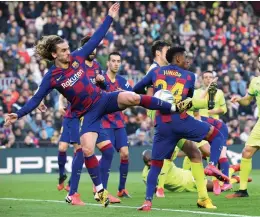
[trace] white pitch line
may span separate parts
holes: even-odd
[[[242,215],[234,214],[210,212],[195,211],[187,210],[168,209],[160,208],[152,208],[152,210],[160,211],[175,212],[187,213],[200,214],[211,215],[220,216],[239,217],[260,217],[260,216],[256,216]],[[41,202],[60,203],[65,203],[64,201],[54,200],[50,200],[32,199],[14,198],[0,198],[0,200],[18,201],[37,202]],[[130,206],[116,205],[112,204],[114,205],[109,206],[109,208],[123,208],[132,209],[136,209],[139,207]],[[86,205],[91,206],[103,206],[100,204],[86,203]]]

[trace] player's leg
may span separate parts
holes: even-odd
[[[102,156],[99,162],[101,174],[101,178],[102,182],[104,188],[107,189],[108,180],[110,172],[111,165],[113,158],[114,153],[114,149],[111,141],[107,131],[106,129],[101,129],[98,136],[97,142],[97,146],[100,151],[102,154]]]
[[[242,152],[242,157],[240,165],[240,174],[239,172],[240,180],[240,189],[233,194],[225,196],[228,198],[243,197],[247,197],[249,196],[247,190],[247,185],[250,173],[252,169],[252,158],[253,156],[259,148],[258,146],[254,146],[246,145]]]
[[[108,181],[110,173],[111,164],[113,159],[114,151],[113,145],[112,145],[114,142],[113,136],[112,137],[111,133],[113,134],[113,129],[105,129],[101,129],[97,141],[97,146],[102,154],[102,156],[99,162],[100,166],[101,176],[101,180],[104,188],[107,189]],[[109,194],[108,197],[110,201],[110,203],[120,203],[121,201],[117,198]],[[98,200],[98,195],[95,193],[94,199]]]
[[[98,134],[100,130],[101,119],[104,114],[104,107],[103,103],[107,102],[106,101],[106,97],[102,96],[98,103],[94,104],[94,106],[83,116],[81,120],[80,141],[85,158],[85,165],[98,193],[99,199],[100,197],[100,202],[106,207],[109,203],[108,194],[107,190],[104,189],[101,179],[100,169],[98,160],[94,152],[98,135]]]
[[[65,197],[66,202],[70,203],[73,205],[85,205],[85,203],[81,200],[80,195],[78,192],[78,187],[81,175],[83,163],[84,163],[84,158],[81,146],[77,143],[73,143],[74,147],[75,153],[74,151],[74,156],[72,164],[72,169],[70,181],[70,189],[68,194],[66,198]]]
[[[217,165],[223,145],[224,141],[223,135],[214,127],[207,123],[202,121],[199,121],[188,115],[184,116],[176,115],[171,115],[173,120],[175,124],[174,132],[178,135],[185,139],[193,141],[198,142],[205,140],[209,141],[211,145],[210,157],[210,161],[207,167],[206,168],[207,175],[216,176],[221,179],[221,178],[225,180],[229,180],[229,177],[225,176],[221,171],[217,169],[215,165]]]
[[[156,125],[155,129],[154,142],[153,140],[152,152],[151,165],[149,173],[147,177],[146,194],[145,201],[141,207],[137,209],[143,211],[149,211],[151,210],[153,195],[155,191],[159,174],[160,174],[162,167],[163,167],[164,159],[170,158],[174,150],[175,146],[175,145],[179,139],[174,134],[171,129],[171,123],[161,123]]]
[[[128,107],[133,106],[141,106],[148,109],[153,110],[159,110],[165,113],[171,113],[171,111],[175,111],[175,106],[174,106],[170,103],[166,102],[162,100],[151,96],[143,95],[139,95],[133,92],[123,91],[125,92],[120,92],[118,95],[117,104],[118,102],[118,107],[122,110]]]
[[[189,158],[191,162],[191,170],[193,177],[194,177],[198,193],[198,201],[197,203],[198,207],[204,208],[208,208],[213,209],[217,207],[212,204],[212,202],[208,196],[207,189],[205,183],[205,179],[204,170],[202,162],[201,154],[194,142],[186,140],[181,149]]]
[[[82,150],[80,143],[80,139],[79,128],[80,122],[78,118],[70,118],[68,122],[68,127],[69,131],[68,132],[70,140],[70,143],[73,144],[74,148],[74,155],[72,163],[72,169],[70,181],[70,189],[66,199],[67,202],[72,204],[73,205],[85,205],[85,203],[80,199],[80,195],[78,192],[78,187],[84,161],[84,158]]]
[[[124,197],[129,198],[131,197],[126,189],[126,182],[128,174],[129,162],[129,147],[127,134],[125,128],[116,128],[118,129],[114,129],[115,142],[114,145],[115,149],[119,152],[120,156],[119,176],[119,182],[118,191],[117,195],[120,197]]]
[[[229,163],[228,159],[226,155],[227,147],[226,148],[226,143],[228,136],[228,129],[226,125],[226,124],[219,120],[213,118],[201,117],[201,120],[206,122],[212,125],[218,129],[220,131],[224,138],[224,144],[223,148],[221,152],[220,158],[218,162],[220,170],[227,176],[229,177]],[[230,181],[225,180],[224,183],[224,184],[221,189],[222,191],[226,191],[232,188],[232,185],[228,182]]]
[[[59,191],[64,189],[64,182],[67,178],[67,176],[65,173],[65,165],[67,161],[67,155],[66,151],[67,151],[70,140],[69,135],[69,129],[68,124],[69,120],[68,118],[64,118],[62,123],[61,134],[58,149],[58,157],[59,175],[59,181],[57,187],[57,188]]]

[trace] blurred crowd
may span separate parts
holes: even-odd
[[[108,53],[117,49],[122,55],[123,60],[120,73],[129,79],[133,84],[142,78],[152,62],[151,46],[154,41],[160,39],[169,41],[174,45],[182,45],[194,55],[194,61],[190,71],[196,72],[197,81],[196,86],[200,88],[202,71],[213,70],[218,78],[218,87],[224,91],[226,99],[228,111],[222,118],[229,126],[229,137],[228,144],[244,144],[256,120],[257,114],[256,106],[243,107],[231,104],[229,100],[233,93],[245,96],[251,76],[260,76],[259,66],[256,60],[260,50],[260,16],[260,2],[121,2],[120,17],[116,19],[99,48],[97,58],[105,71]],[[45,114],[37,110],[21,119],[9,129],[3,128],[4,113],[13,112],[23,106],[33,94],[50,65],[46,62],[35,57],[33,47],[39,38],[44,35],[55,34],[67,39],[72,50],[78,48],[80,39],[86,35],[91,35],[102,22],[106,15],[111,2],[0,2],[0,147],[48,147],[57,146],[62,117],[57,110],[58,94],[55,90],[45,98],[45,103],[49,109]],[[125,110],[126,127],[131,145],[141,146],[150,145],[153,133],[153,123],[146,115],[146,111],[141,108],[134,108]]]

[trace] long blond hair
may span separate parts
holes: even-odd
[[[54,57],[52,55],[53,52],[56,52],[56,45],[64,42],[64,39],[56,35],[51,35],[47,36],[43,36],[42,39],[40,39],[35,47],[35,51],[36,55],[37,55],[41,58],[49,61],[53,61],[54,59]]]

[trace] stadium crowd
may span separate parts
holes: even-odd
[[[126,76],[132,84],[142,78],[152,62],[152,57],[150,49],[152,43],[159,39],[166,40],[175,45],[181,45],[193,54],[194,60],[191,70],[196,73],[198,88],[202,83],[200,73],[206,70],[214,70],[218,80],[218,87],[223,90],[226,100],[228,111],[221,119],[229,126],[229,137],[228,144],[244,144],[250,132],[256,121],[257,116],[255,106],[244,107],[232,104],[228,101],[234,93],[245,96],[251,76],[260,76],[259,66],[257,60],[257,56],[260,51],[260,20],[257,15],[260,3],[238,2],[213,2],[209,3],[199,2],[122,2],[120,16],[110,29],[98,50],[97,59],[105,71],[108,53],[115,50],[120,51],[123,58],[120,74]],[[62,118],[57,109],[58,93],[53,91],[44,101],[49,110],[44,113],[37,111],[21,119],[10,129],[3,128],[4,118],[4,113],[13,112],[25,104],[37,88],[43,76],[47,71],[50,63],[38,59],[34,55],[33,46],[42,35],[56,34],[67,39],[72,50],[78,48],[80,39],[86,35],[91,35],[107,14],[107,6],[113,3],[100,1],[98,2],[18,2],[0,3],[0,142],[0,147],[12,148],[21,147],[48,147],[57,146]],[[125,109],[126,130],[129,136],[130,144],[138,146],[151,145],[153,124],[143,108]]]

